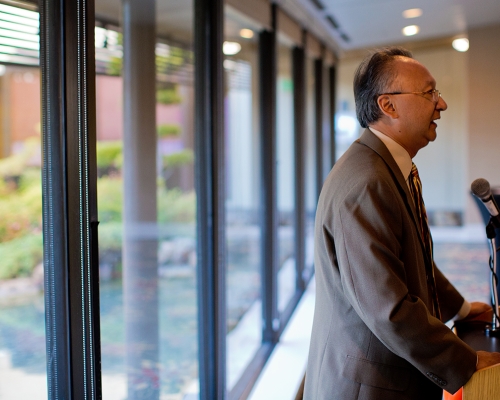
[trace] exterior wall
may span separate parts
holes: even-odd
[[[3,124],[4,132],[10,139],[10,149],[7,149],[7,153],[19,151],[21,148],[25,139],[35,136],[40,136],[40,74],[38,68],[10,67],[2,78],[4,86],[3,97],[3,104],[5,108],[3,110]]]
[[[41,109],[40,98],[40,73],[38,68],[17,66],[7,66],[1,65],[0,82],[0,158],[6,157],[23,150],[26,139],[35,137],[40,138],[41,127],[40,122]],[[38,155],[32,160],[37,166],[40,162],[40,156]]]
[[[98,75],[96,78],[96,118],[97,140],[121,140],[123,136],[123,106],[122,102],[123,96],[123,82],[121,76],[114,76]],[[191,118],[181,105],[173,104],[175,105],[156,104],[156,121],[157,125],[166,124],[175,124],[179,125],[185,129],[186,121]],[[184,95],[183,101],[186,100]]]
[[[451,46],[446,48],[413,51],[415,58],[427,67],[436,80],[436,87],[441,91],[443,98],[447,103],[448,109],[441,113],[441,119],[437,121],[438,126],[436,140],[420,151],[414,159],[423,181],[423,189],[426,205],[430,212],[431,219],[434,212],[434,223],[438,225],[445,224],[453,224],[453,220],[446,214],[438,212],[455,212],[464,213],[469,195],[470,183],[467,179],[467,139],[468,133],[467,126],[468,122],[467,103],[467,53],[456,52]]]
[[[121,140],[123,136],[123,106],[122,102],[123,96],[123,83],[121,77],[98,75],[96,78],[96,126],[97,140]]]
[[[467,179],[469,183],[480,177],[488,180],[492,187],[500,185],[500,170],[496,168],[499,163],[500,137],[498,119],[500,107],[500,25],[483,28],[469,31],[470,50],[468,51],[469,73],[467,81],[469,86],[469,101],[467,111],[469,115],[468,132],[468,157]],[[467,204],[467,223],[477,223],[481,222],[479,211],[470,197]]]

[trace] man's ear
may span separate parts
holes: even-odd
[[[392,99],[390,95],[380,95],[377,99],[377,103],[379,107],[379,108],[383,114],[392,119],[397,119],[399,116],[394,104],[393,105]]]

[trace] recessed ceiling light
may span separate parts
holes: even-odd
[[[423,12],[422,9],[418,8],[413,8],[415,9],[408,9],[404,11],[403,12],[402,14],[404,18],[415,18],[421,16]]]
[[[235,42],[225,41],[223,44],[223,53],[226,55],[234,55],[240,52],[241,48],[241,46],[239,43]]]
[[[469,48],[469,40],[466,38],[458,38],[454,40],[453,39],[452,45],[454,49],[460,52],[466,52]]]
[[[254,34],[254,32],[250,29],[241,29],[240,32],[240,36],[243,38],[249,39],[253,38]]]
[[[406,36],[410,36],[415,35],[419,32],[419,27],[416,25],[409,25],[411,26],[407,26],[402,29],[402,33]]]

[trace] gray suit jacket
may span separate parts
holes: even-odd
[[[425,263],[430,262],[425,253],[412,199],[400,170],[387,148],[371,131],[366,130],[337,163],[326,180],[319,199],[315,230],[316,304],[306,377],[304,400],[350,400],[354,399],[379,400],[441,400],[442,388],[453,393],[466,383],[475,370],[476,352],[455,336],[450,329],[432,315],[432,297],[427,283]],[[464,299],[436,267],[436,282],[442,315],[445,321],[453,317],[461,307]]]

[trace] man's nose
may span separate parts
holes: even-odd
[[[444,97],[440,96],[438,101],[436,105],[436,109],[441,111],[445,111],[447,108],[447,104],[443,98]]]

